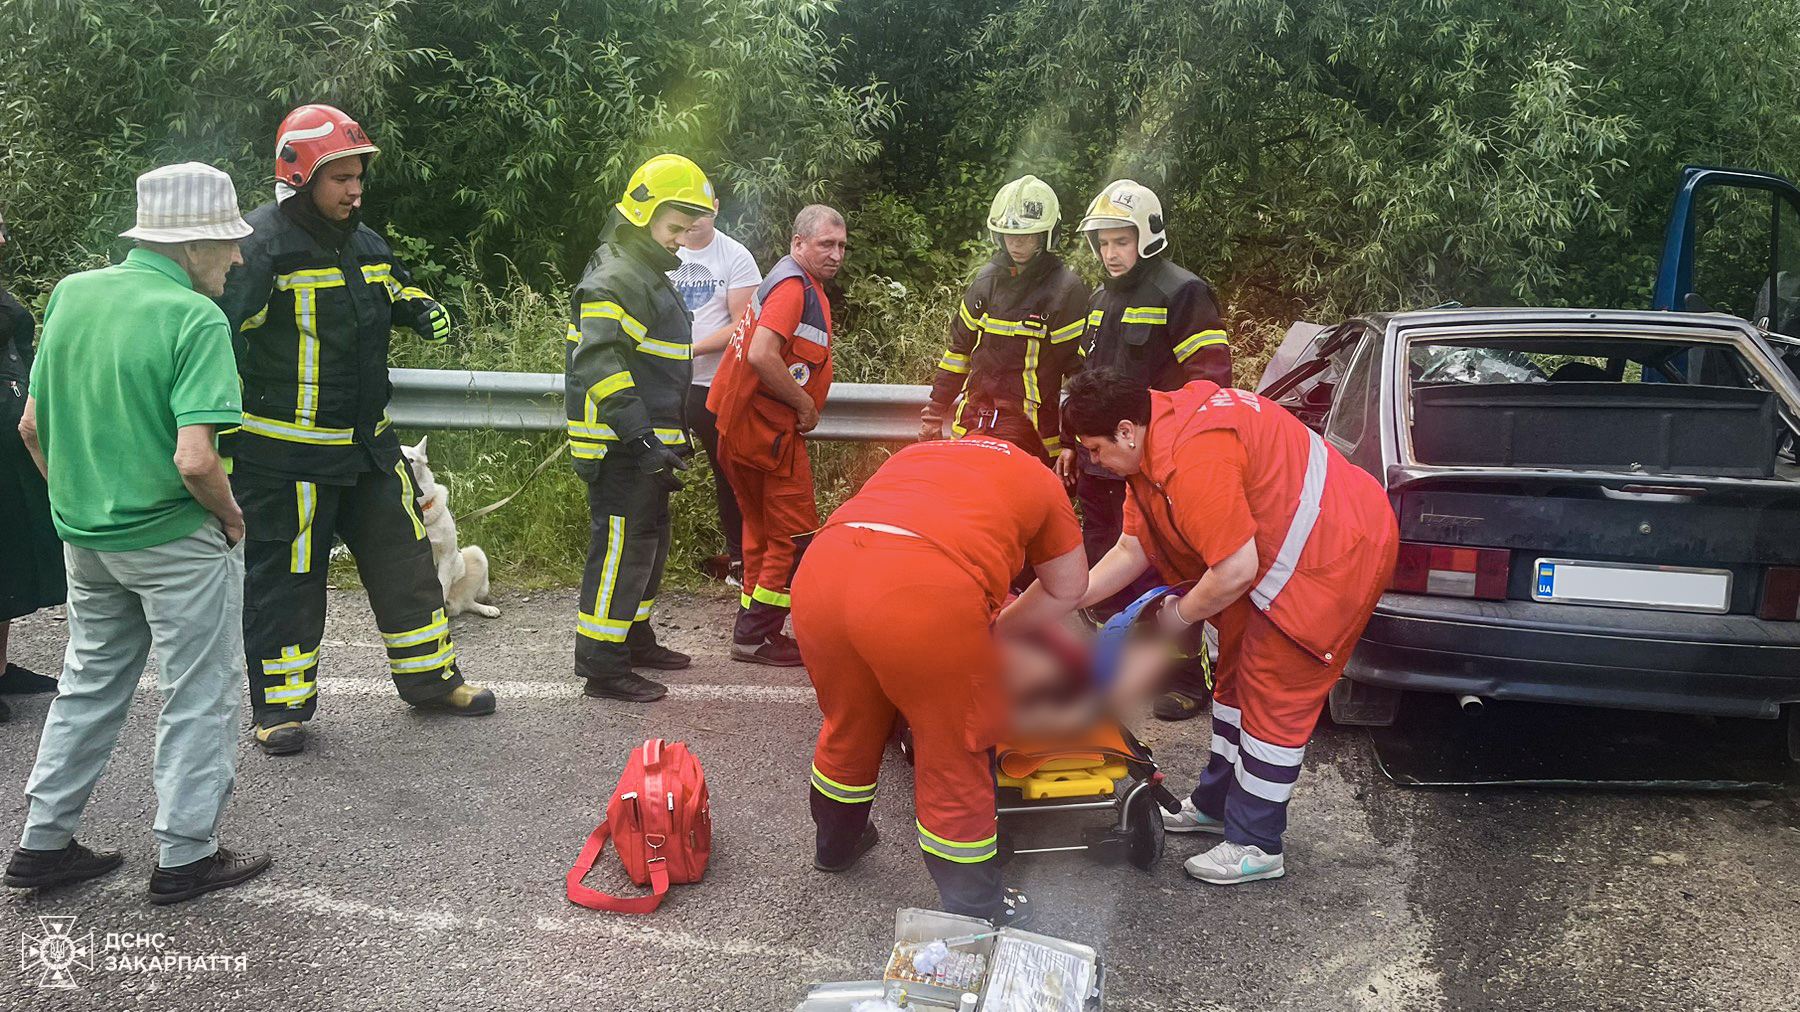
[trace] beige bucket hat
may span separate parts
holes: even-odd
[[[188,162],[156,168],[139,176],[136,182],[137,206],[135,227],[122,233],[124,237],[159,243],[176,243],[197,240],[234,240],[249,236],[254,230],[241,216],[234,184],[225,172],[201,162]]]

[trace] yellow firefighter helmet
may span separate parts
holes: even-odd
[[[661,154],[648,160],[633,173],[622,197],[615,206],[626,219],[639,227],[648,225],[659,208],[668,203],[693,214],[710,214],[714,212],[715,190],[703,171],[691,159],[675,154]]]
[[[1091,246],[1096,244],[1094,232],[1100,229],[1130,226],[1137,228],[1139,257],[1154,257],[1167,247],[1167,239],[1160,200],[1149,188],[1129,179],[1121,179],[1108,184],[1091,202],[1080,224],[1081,231],[1087,234]]]

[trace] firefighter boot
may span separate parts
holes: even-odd
[[[443,695],[411,704],[420,709],[442,711],[464,716],[474,716],[492,714],[496,708],[496,700],[493,692],[464,682]]]
[[[614,699],[635,702],[648,702],[660,699],[667,694],[667,688],[663,684],[628,671],[598,676],[586,677],[583,694],[591,698]]]
[[[304,723],[297,721],[288,721],[268,727],[258,726],[254,729],[254,735],[259,748],[267,755],[288,755],[300,753],[305,748],[306,734]]]
[[[814,868],[821,871],[837,873],[849,870],[862,855],[874,847],[879,839],[879,834],[869,818],[869,805],[865,803],[850,804],[829,799],[815,789],[810,794],[810,810],[817,829]]]
[[[655,634],[648,621],[633,622],[627,634],[626,643],[629,650],[631,667],[636,668],[649,668],[661,670],[680,670],[690,666],[692,659],[689,655],[666,647],[657,642]]]

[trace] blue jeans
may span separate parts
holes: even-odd
[[[210,518],[197,532],[172,542],[137,551],[103,552],[66,545],[68,646],[58,694],[49,707],[36,760],[26,786],[29,808],[20,846],[38,850],[62,849],[74,839],[86,804],[114,749],[153,645],[159,659],[158,686],[164,701],[155,732],[154,784],[159,802],[154,827],[163,867],[184,865],[210,856],[218,849],[217,828],[235,783],[236,738],[244,677],[242,631],[243,550],[228,547],[219,525]]]

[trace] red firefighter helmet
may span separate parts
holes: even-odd
[[[277,181],[296,190],[304,189],[311,181],[318,168],[327,162],[350,155],[375,154],[379,151],[356,121],[334,106],[320,104],[309,104],[295,109],[286,116],[279,129],[276,146],[275,177]]]

